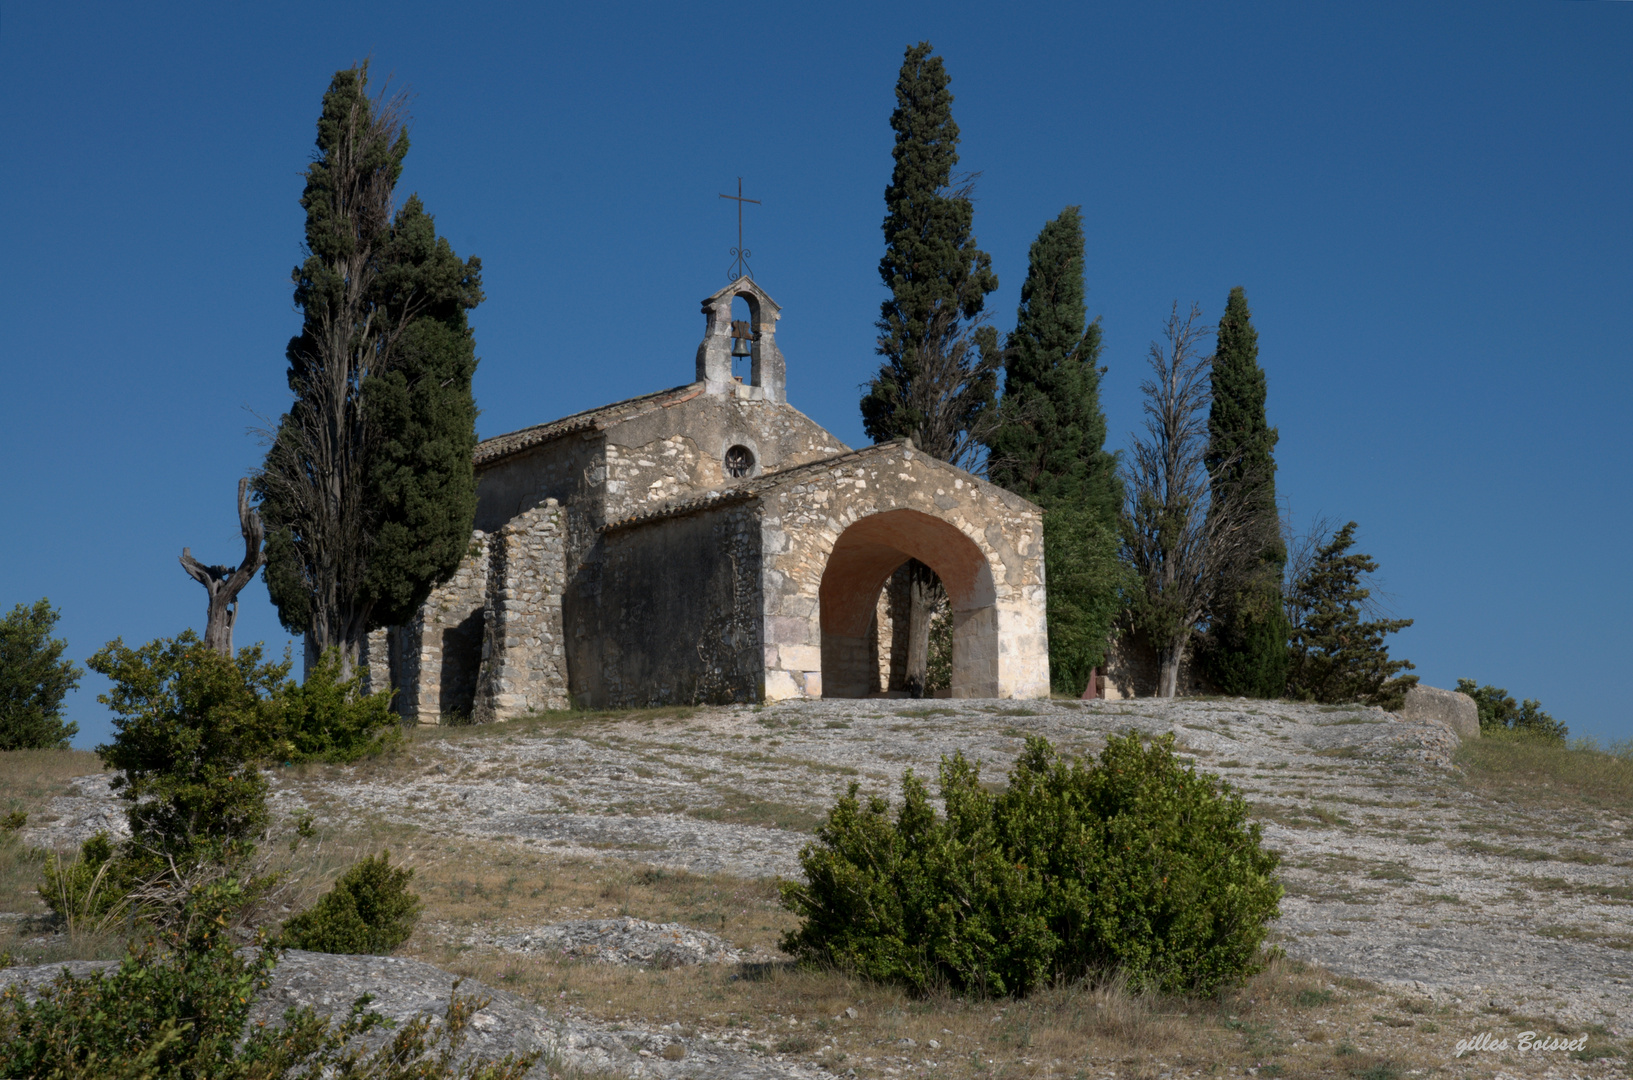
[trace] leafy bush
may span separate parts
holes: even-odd
[[[250,838],[267,822],[266,784],[257,767],[277,741],[282,720],[274,698],[291,665],[262,663],[260,645],[240,649],[236,657],[221,657],[188,631],[173,639],[157,639],[134,651],[116,639],[89,660],[91,668],[113,681],[112,691],[97,698],[114,712],[114,741],[96,748],[106,766],[119,772],[111,783],[124,801],[132,835],[130,851],[157,860],[172,859],[179,864],[223,859],[247,849]]]
[[[283,1077],[341,1076],[379,1080],[522,1080],[538,1055],[453,1063],[473,1016],[487,1001],[458,993],[457,982],[442,1025],[423,1015],[409,1022],[372,1055],[348,1044],[361,1034],[392,1022],[368,1010],[369,996],[358,998],[345,1019],[335,1024],[307,1008],[286,1010],[282,1025],[244,1029],[255,996],[269,985],[277,956],[268,946],[237,956],[228,935],[204,933],[189,944],[177,937],[166,951],[151,941],[131,948],[117,970],[77,979],[65,972],[29,1002],[19,986],[0,993],[0,1074],[10,1077],[79,1080],[276,1080]]]
[[[281,940],[284,946],[320,952],[360,954],[388,954],[409,938],[416,924],[422,907],[419,897],[407,889],[414,872],[409,868],[390,869],[388,852],[360,861],[343,874],[332,890],[311,907],[291,918],[284,926]]]
[[[1542,710],[1539,701],[1529,698],[1519,704],[1503,689],[1490,685],[1478,686],[1473,679],[1458,679],[1457,690],[1472,697],[1477,707],[1481,732],[1488,735],[1498,730],[1507,730],[1534,735],[1552,741],[1563,742],[1568,734],[1568,727]]]
[[[77,724],[62,721],[61,708],[65,696],[76,687],[83,671],[71,662],[60,659],[67,641],[49,637],[60,615],[43,597],[30,608],[18,604],[0,622],[0,750],[64,747],[78,730]]]
[[[1212,992],[1259,970],[1267,921],[1279,915],[1278,856],[1262,849],[1259,826],[1248,821],[1245,801],[1219,778],[1199,774],[1173,757],[1171,735],[1143,747],[1136,732],[1110,739],[1097,764],[1059,759],[1046,739],[1032,738],[1011,773],[1009,790],[994,796],[980,786],[978,769],[959,754],[941,760],[939,788],[945,816],[936,817],[925,786],[911,771],[903,778],[903,802],[893,822],[882,797],[860,804],[855,783],[800,855],[806,882],[782,882],[782,901],[803,923],[783,938],[782,949],[805,960],[826,963],[923,992],[943,983],[961,992],[1020,995],[1052,980],[1120,969],[1131,984],[1168,991]]]
[[[357,672],[349,679],[342,679],[339,650],[329,650],[308,674],[304,684],[289,683],[279,692],[278,701],[282,711],[283,744],[280,748],[285,761],[311,761],[348,762],[400,741],[400,727],[390,709],[392,693],[388,690],[369,695],[362,692],[362,672]]]

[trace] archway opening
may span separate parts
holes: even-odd
[[[878,627],[881,591],[895,572],[914,558],[935,572],[946,592],[952,619],[951,697],[996,697],[998,686],[998,652],[995,592],[990,565],[978,545],[950,523],[918,511],[903,509],[875,513],[852,524],[837,540],[825,566],[819,592],[822,639],[823,697],[863,697],[889,690],[881,673],[881,638]]]
[[[739,293],[731,299],[731,340],[732,374],[735,381],[757,385],[758,381],[753,365],[754,329],[758,321],[758,305],[751,294]]]

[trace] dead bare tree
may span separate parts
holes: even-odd
[[[190,549],[185,546],[180,561],[185,571],[206,588],[209,598],[204,642],[207,647],[224,656],[232,657],[233,651],[233,632],[237,611],[236,602],[238,594],[253,578],[265,559],[262,549],[264,530],[260,517],[247,498],[248,479],[240,479],[238,491],[238,504],[240,523],[246,549],[243,561],[236,569],[225,565],[206,566],[191,556]]]
[[[1222,475],[1237,461],[1221,462],[1212,473],[1206,465],[1210,356],[1202,351],[1206,329],[1196,304],[1182,317],[1176,301],[1164,326],[1163,341],[1151,343],[1148,360],[1154,376],[1142,383],[1145,419],[1144,436],[1136,435],[1125,469],[1124,547],[1140,584],[1133,604],[1135,625],[1156,650],[1159,672],[1157,696],[1172,697],[1177,693],[1179,670],[1192,635],[1219,588],[1246,572],[1260,545],[1262,524],[1235,492],[1250,485],[1245,479],[1217,486],[1215,473]]]

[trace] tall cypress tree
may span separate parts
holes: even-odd
[[[985,326],[976,331],[987,295],[999,286],[988,255],[978,248],[974,234],[970,182],[954,180],[959,130],[952,117],[949,75],[927,41],[907,49],[896,88],[897,106],[889,121],[895,134],[893,175],[885,193],[886,213],[882,226],[887,247],[878,270],[891,295],[881,306],[877,352],[886,359],[860,402],[865,430],[876,442],[907,436],[930,455],[958,464],[973,447],[969,434],[977,418],[993,403],[998,362],[995,333]]]
[[[1122,489],[1115,456],[1105,451],[1106,423],[1099,401],[1101,333],[1098,320],[1086,322],[1083,238],[1079,207],[1068,207],[1045,226],[1032,246],[1015,329],[1006,339],[1004,392],[996,426],[987,439],[989,479],[1044,506],[1046,572],[1052,685],[1060,693],[1081,693],[1092,670],[1103,663],[1106,642],[1120,603],[1121,569],[1116,558]]]
[[[1209,443],[1205,461],[1210,473],[1214,506],[1237,499],[1259,526],[1261,550],[1257,563],[1242,579],[1222,588],[1212,610],[1204,667],[1212,681],[1225,693],[1256,697],[1278,697],[1286,693],[1289,631],[1282,600],[1281,581],[1286,559],[1275,489],[1273,450],[1280,436],[1266,421],[1267,377],[1257,362],[1258,342],[1243,288],[1233,287],[1219,325],[1211,376],[1211,404],[1208,423]]]
[[[881,306],[877,352],[885,359],[860,403],[866,433],[877,443],[906,436],[928,455],[962,465],[979,446],[972,430],[993,405],[999,359],[995,330],[980,324],[986,296],[999,286],[988,255],[977,246],[973,230],[972,180],[954,177],[960,131],[951,114],[950,77],[927,41],[907,49],[896,87],[897,106],[889,120],[895,135],[892,178],[885,192],[886,214],[882,226],[887,247],[878,270],[891,295]],[[910,693],[923,693],[928,681],[931,615],[944,593],[930,568],[912,559],[891,587],[906,589],[908,600],[905,685]]]
[[[291,274],[304,325],[286,348],[292,401],[254,485],[268,532],[266,581],[284,627],[307,636],[308,655],[336,646],[349,671],[369,630],[406,621],[435,585],[450,578],[468,545],[475,511],[473,375],[477,361],[466,313],[482,300],[479,259],[459,260],[415,196],[395,210],[393,193],[408,149],[402,99],[370,100],[365,66],[337,72],[323,100],[315,159],[305,174],[306,258]]]

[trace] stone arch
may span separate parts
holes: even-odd
[[[786,364],[775,342],[776,323],[780,318],[780,306],[751,279],[744,276],[704,300],[701,308],[706,319],[705,337],[698,349],[697,376],[710,393],[731,393],[750,398],[786,402]],[[731,351],[732,302],[740,298],[747,304],[754,333],[750,382],[740,388],[732,382]]]
[[[822,574],[819,590],[823,697],[861,697],[877,687],[878,669],[867,638],[881,588],[895,570],[910,559],[917,559],[934,570],[947,590],[954,619],[951,697],[998,697],[998,624],[993,570],[980,546],[952,523],[915,509],[892,509],[862,516],[846,527],[833,544]]]

